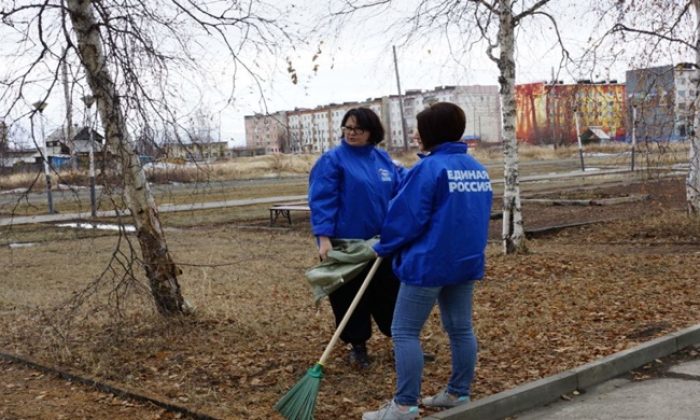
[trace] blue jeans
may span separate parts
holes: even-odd
[[[470,396],[470,386],[474,377],[477,349],[477,341],[472,328],[472,305],[474,281],[463,284],[439,287],[422,287],[401,283],[393,318],[392,329],[397,377],[397,389],[394,399],[398,404],[414,406],[418,404],[421,388],[423,365],[423,354],[420,342],[420,333],[436,301],[438,302],[443,326],[449,336],[452,360],[452,370],[447,389],[450,394],[458,396]]]

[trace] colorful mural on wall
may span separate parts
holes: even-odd
[[[625,140],[625,121],[626,115],[624,95],[625,91],[624,84],[613,83],[609,84],[592,84],[588,83],[570,84],[552,84],[540,82],[535,83],[516,85],[516,137],[519,141],[531,144],[553,144],[562,145],[575,143],[577,138],[574,112],[578,109],[580,130],[582,134],[588,127],[601,127],[612,139]]]

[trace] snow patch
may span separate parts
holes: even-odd
[[[65,227],[81,229],[89,229],[108,230],[117,231],[123,229],[127,232],[135,232],[135,227],[131,225],[118,225],[114,224],[92,223],[66,223],[62,224],[58,224],[57,227]]]

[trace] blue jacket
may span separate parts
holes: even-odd
[[[311,211],[312,230],[314,235],[348,239],[369,239],[379,234],[390,200],[398,190],[401,179],[400,170],[385,151],[370,144],[358,147],[349,145],[342,139],[341,144],[322,155],[310,172],[308,198]]]
[[[401,282],[419,286],[440,286],[462,283],[483,278],[484,272],[485,254],[492,201],[492,186],[486,169],[475,159],[466,153],[467,144],[451,142],[439,145],[409,171],[390,207],[380,235],[381,241],[373,247],[379,256],[394,255],[393,268]]]

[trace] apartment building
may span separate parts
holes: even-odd
[[[256,149],[264,149],[266,153],[272,153],[289,152],[293,151],[290,140],[289,131],[289,123],[286,112],[278,112],[271,114],[257,114],[244,117],[244,121],[246,137],[246,148],[251,150]]]
[[[443,101],[456,103],[464,109],[467,119],[465,137],[490,142],[496,142],[501,140],[500,103],[497,86],[441,86],[429,91],[408,90],[403,97],[403,103],[407,132],[405,134],[401,116],[401,105],[398,95],[370,98],[363,101],[328,104],[311,109],[298,109],[276,113],[285,116],[274,119],[278,122],[286,121],[287,147],[275,148],[274,131],[269,131],[267,127],[276,125],[269,122],[270,116],[258,114],[245,117],[247,147],[265,147],[271,151],[299,153],[304,152],[312,152],[321,153],[337,145],[341,136],[342,118],[348,110],[358,107],[368,107],[378,114],[385,128],[385,138],[382,144],[385,148],[392,150],[404,148],[404,138],[411,147],[410,135],[416,128],[416,115],[427,106],[432,103]]]
[[[635,134],[638,141],[679,140],[686,138],[693,124],[694,102],[698,92],[698,72],[691,63],[682,63],[675,65],[670,65],[631,70],[626,72],[626,97],[628,102],[627,121],[629,127],[635,126]]]

